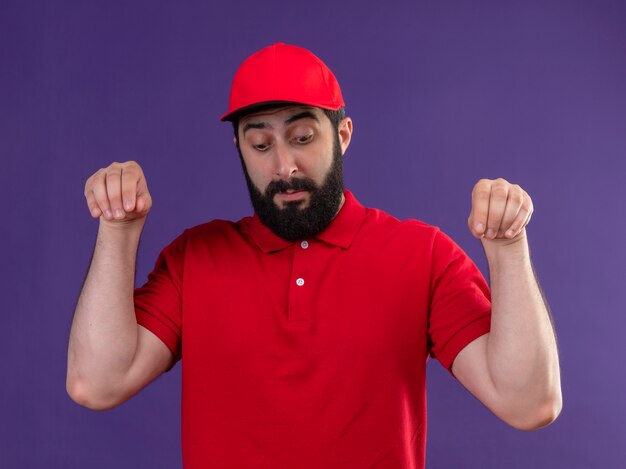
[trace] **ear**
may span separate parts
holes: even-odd
[[[352,121],[350,117],[345,117],[339,124],[338,129],[339,139],[342,151],[342,155],[345,153],[350,143],[353,130],[353,125]]]
[[[237,138],[235,137],[233,137],[233,142],[235,146],[236,148],[237,146]]]

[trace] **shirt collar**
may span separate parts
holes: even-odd
[[[352,242],[362,223],[365,218],[366,210],[358,201],[350,191],[344,190],[345,201],[339,212],[327,228],[315,237],[316,238],[329,244],[343,248],[348,248]],[[261,221],[256,213],[251,217],[247,217],[248,231],[254,242],[260,249],[266,253],[281,250],[293,244],[293,242],[284,239],[276,235],[266,226]]]

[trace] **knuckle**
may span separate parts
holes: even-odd
[[[534,205],[532,200],[530,196],[526,193],[524,193],[525,199],[526,199],[531,210],[535,209],[534,208]]]
[[[139,178],[142,173],[141,167],[134,161],[128,161],[123,164],[122,169],[124,175],[130,175]]]
[[[103,177],[102,176],[104,170],[101,168],[90,176],[86,181],[85,183],[85,187],[92,186]]]
[[[111,203],[115,203],[117,204],[120,200],[121,198],[119,190],[108,194],[108,197],[111,202]]]
[[[102,190],[94,190],[96,191],[92,191],[94,199],[100,202],[101,201],[108,200],[107,194],[106,191]]]
[[[107,198],[103,197],[96,197],[96,202],[98,206],[106,210],[110,206],[109,201]]]
[[[513,185],[511,185],[510,188],[511,193],[518,194],[522,197],[523,197],[525,196],[525,192],[523,190],[519,185],[515,184]]]
[[[511,193],[510,193],[509,197],[511,201],[518,205],[522,205],[524,200],[523,194],[519,192],[513,192]]]
[[[484,191],[489,185],[489,180],[485,179],[481,179],[474,185],[473,190],[473,192],[478,192],[482,190]]]
[[[495,185],[492,189],[492,193],[494,197],[503,198],[507,196],[508,195],[508,191],[506,187],[501,185]]]
[[[119,162],[114,162],[110,164],[110,165],[103,169],[103,172],[108,175],[108,174],[115,173],[119,173],[121,166]]]
[[[131,168],[127,169],[125,169],[122,174],[122,176],[125,181],[125,183],[135,183],[141,179],[140,174],[135,170]]]
[[[533,207],[533,202],[530,196],[525,192],[523,192],[523,197],[526,205],[530,207]]]
[[[484,187],[476,187],[474,191],[474,195],[476,198],[481,199],[488,198],[490,194],[490,191]]]
[[[513,185],[503,178],[496,178],[498,179],[494,180],[493,185],[495,187],[506,187],[508,190]]]

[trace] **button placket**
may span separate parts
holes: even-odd
[[[312,286],[310,275],[309,262],[310,244],[306,239],[294,245],[294,251],[292,267],[292,276],[289,289],[289,316],[288,321],[290,325],[304,327],[308,325],[310,321],[310,306],[307,306],[307,298]]]

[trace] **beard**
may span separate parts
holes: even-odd
[[[255,186],[250,177],[240,151],[239,154],[249,192],[251,202],[262,223],[278,236],[289,241],[295,241],[313,237],[322,232],[333,220],[339,209],[343,192],[342,154],[338,138],[335,134],[332,163],[321,185],[306,177],[274,181],[270,182],[263,193]],[[284,207],[280,209],[273,201],[275,195],[290,190],[305,190],[309,192],[309,205],[301,209],[302,200],[291,201],[285,202]]]

